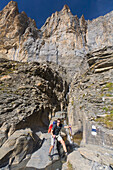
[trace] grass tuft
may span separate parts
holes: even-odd
[[[73,170],[72,164],[68,161],[67,166],[68,166],[68,170]]]
[[[98,118],[96,118],[95,121],[100,123],[105,124],[106,127],[110,129],[113,129],[113,113],[109,114],[111,115],[106,115],[106,117],[102,118],[104,117]],[[113,111],[113,110],[111,111],[112,113]]]

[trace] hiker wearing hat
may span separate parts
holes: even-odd
[[[60,135],[59,133],[62,127],[67,128],[71,128],[71,126],[66,125],[68,126],[63,126],[65,125],[61,124],[61,121],[58,117],[56,124],[53,125],[51,132],[51,145],[49,151],[49,156],[51,159],[51,152],[54,147],[55,141],[55,139],[59,141],[62,145],[65,152],[65,155],[68,155],[66,146],[64,141]]]

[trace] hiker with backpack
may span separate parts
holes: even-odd
[[[59,141],[62,145],[65,152],[66,157],[68,155],[66,146],[64,141],[60,135],[59,133],[62,127],[67,128],[71,128],[71,126],[66,125],[65,127],[62,123],[61,125],[61,121],[58,117],[56,124],[53,124],[53,126],[51,130],[51,145],[49,151],[49,156],[51,159],[51,152],[54,147],[55,141],[55,140]]]

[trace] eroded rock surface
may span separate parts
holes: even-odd
[[[8,164],[10,164],[8,165],[14,164],[12,165],[20,163],[26,156],[27,154],[31,154],[36,145],[39,147],[41,142],[41,141],[38,137],[37,135],[33,136],[33,131],[32,133],[31,129],[26,129],[24,130],[18,130],[14,132],[2,146],[0,149],[0,168]]]
[[[67,101],[69,98],[68,115],[69,124],[71,124],[73,133],[83,131],[83,138],[81,148],[69,155],[68,160],[72,164],[72,168],[80,170],[85,169],[110,169],[112,166],[112,154],[105,150],[105,148],[113,148],[113,65],[113,40],[112,36],[113,32],[113,11],[106,15],[90,21],[86,21],[83,15],[80,19],[76,16],[73,16],[68,6],[66,4],[60,12],[56,12],[50,16],[40,30],[37,29],[35,21],[31,19],[23,12],[19,13],[17,3],[12,0],[0,13],[0,142],[1,150],[0,161],[1,167],[7,164],[15,164],[20,162],[25,158],[27,154],[32,153],[36,145],[36,143],[31,134],[38,131],[45,132],[52,117],[54,117],[56,112],[67,108]],[[87,144],[95,144],[104,147],[104,154],[103,152],[103,148],[96,147],[82,147]],[[38,162],[42,158],[40,152],[48,146],[48,142],[36,153],[40,154]],[[44,63],[44,61],[51,61],[57,64],[65,67],[65,69],[52,63]],[[72,78],[72,82],[70,88],[69,96],[67,95],[69,82]],[[96,135],[92,135],[92,127],[95,127]],[[48,162],[44,162],[43,167],[49,165],[48,160],[45,160]],[[43,63],[41,64],[31,61],[38,61]],[[41,140],[35,133],[37,140]],[[66,70],[70,74],[66,75]],[[33,160],[30,165],[34,165]],[[21,143],[22,147],[18,144]],[[59,117],[59,112],[57,112]]]
[[[65,80],[65,82],[60,75],[65,76],[65,74],[62,67],[59,74],[57,71],[52,70],[52,63],[50,67],[49,64],[29,63],[23,63],[10,61],[2,59],[1,58],[0,70],[1,74],[0,75],[0,94],[1,92],[0,99],[0,122],[1,126],[5,126],[4,128],[2,127],[1,128],[3,131],[8,132],[9,137],[12,132],[11,131],[11,127],[9,126],[12,126],[16,124],[16,129],[27,127],[28,126],[33,128],[31,129],[35,129],[38,127],[43,127],[43,126],[47,127],[49,122],[48,118],[50,114],[50,118],[52,113],[53,112],[61,109],[62,104],[62,108],[66,106],[64,101],[66,101],[65,96],[68,90],[68,84],[63,76]],[[4,122],[9,124],[11,125],[3,125]]]
[[[15,133],[21,133],[21,129],[31,128],[34,133],[40,131],[47,131],[50,119],[54,115],[55,117],[55,111],[61,110],[66,108],[66,96],[68,89],[68,84],[66,80],[66,75],[65,70],[61,67],[57,67],[53,64],[49,64],[45,63],[41,64],[37,63],[23,63],[9,60],[5,59],[0,59],[0,142],[1,148],[5,153],[1,155],[0,161],[1,166],[5,163],[1,160],[7,160],[5,155],[9,155],[9,158],[13,159],[13,155],[16,160],[16,151],[12,156],[12,150],[19,149],[18,144],[16,140],[20,141],[19,140],[19,136],[15,137]],[[9,149],[6,149],[5,143],[10,142],[10,138],[13,138],[12,134],[14,134],[16,146],[12,144],[12,149],[9,145]],[[20,149],[20,154],[23,155],[22,158],[27,154],[27,151],[23,154],[24,151],[22,151],[23,145]],[[29,150],[29,140],[25,137],[26,146]],[[31,146],[32,151],[34,147]]]
[[[70,92],[70,99],[68,109],[68,113],[69,121],[72,125],[74,134],[78,131],[83,131],[83,136],[84,142],[102,145],[108,145],[113,147],[113,115],[113,51],[112,47],[108,47],[110,48],[103,48],[100,50],[93,51],[87,55],[89,65],[89,69],[83,74],[80,74],[76,76],[71,85]],[[97,128],[97,135],[96,137],[91,134],[92,129],[92,125],[95,125]]]
[[[112,152],[113,150],[111,150],[107,148],[100,147],[93,145],[85,145],[85,147],[82,147],[78,149],[78,150],[71,153],[69,155],[67,159],[67,162],[64,164],[62,169],[65,170],[71,169],[72,170],[76,169],[77,170],[82,170],[82,169],[86,170],[91,169],[96,170],[96,169],[100,170],[101,169],[112,170],[113,166],[113,157]]]

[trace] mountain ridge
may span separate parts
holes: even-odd
[[[83,14],[80,19],[75,15],[74,16],[66,4],[61,11],[53,13],[46,21],[44,25],[39,30],[36,26],[35,21],[31,19],[23,12],[19,13],[17,5],[14,1],[11,1],[0,13],[1,14],[0,18],[1,18],[0,22],[1,32],[0,52],[0,56],[6,56],[6,58],[19,61],[36,61],[41,62],[50,61],[63,66],[67,69],[71,76],[77,71],[79,71],[80,66],[84,61],[85,56],[89,51],[104,47],[108,45],[112,45],[112,37],[110,36],[112,33],[111,27],[113,26],[111,21],[113,16],[113,12],[109,13],[102,17],[98,17],[98,18],[91,21],[85,20]],[[73,63],[77,63],[75,67]]]

